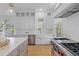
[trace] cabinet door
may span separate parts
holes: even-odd
[[[28,40],[26,40],[26,42],[24,44],[24,49],[25,49],[23,53],[24,56],[26,56],[28,52],[27,50],[28,48]]]
[[[27,40],[21,44],[18,48],[19,52],[20,52],[20,56],[23,56],[24,54],[25,49],[26,51],[27,45]]]
[[[15,50],[14,50],[9,54],[7,55],[10,56],[17,56],[18,51],[17,50],[16,48]]]
[[[27,40],[25,41],[19,46],[15,49],[9,54],[7,55],[10,56],[23,56],[25,54],[23,53],[28,53],[24,51],[26,51],[28,42]]]
[[[46,38],[40,38],[36,39],[36,44],[50,44],[50,39]]]

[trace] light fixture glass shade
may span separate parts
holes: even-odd
[[[9,12],[12,13],[13,13],[13,12],[15,8],[14,3],[9,3]]]
[[[9,12],[12,13],[13,13],[13,9],[9,9]]]

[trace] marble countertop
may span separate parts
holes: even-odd
[[[11,38],[6,38],[10,40],[11,41],[7,44],[9,45],[3,46],[5,47],[0,48],[0,56],[6,56],[7,55],[15,49],[20,45],[26,40],[27,40],[27,37],[9,37]]]

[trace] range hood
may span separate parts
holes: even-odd
[[[64,10],[58,15],[57,14],[56,18],[63,18],[68,17],[78,12],[79,12],[79,3],[72,3],[71,5]]]

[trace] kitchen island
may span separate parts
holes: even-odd
[[[27,51],[27,43],[28,45],[27,37],[11,37],[6,39],[10,40],[9,44],[8,42],[8,45],[5,46],[0,48],[0,56],[20,56],[24,55],[25,51],[26,49]]]

